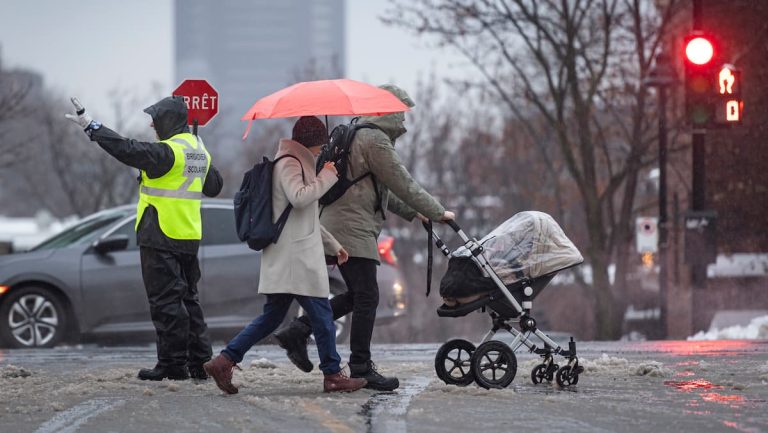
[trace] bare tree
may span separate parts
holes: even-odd
[[[649,0],[421,0],[393,1],[395,8],[384,18],[385,22],[435,37],[440,44],[460,51],[480,72],[484,80],[463,84],[482,88],[492,94],[526,133],[530,141],[545,150],[540,157],[551,164],[561,163],[581,201],[587,244],[585,251],[592,270],[591,292],[596,309],[597,338],[617,338],[621,331],[620,307],[616,294],[622,292],[627,268],[628,243],[631,236],[637,179],[641,169],[654,160],[649,151],[653,143],[652,117],[647,90],[642,83],[660,46],[677,1],[671,0],[659,11]],[[612,261],[618,265],[614,285],[610,281],[608,269]],[[554,143],[556,152],[550,153],[546,143]],[[554,178],[560,186],[565,179]]]
[[[32,93],[37,77],[31,73],[20,71],[10,71],[2,69],[2,63],[0,63],[0,168],[6,168],[18,162],[25,156],[27,149],[24,143],[34,137],[34,132],[20,127],[20,121],[30,116],[32,111],[30,102],[32,98]]]

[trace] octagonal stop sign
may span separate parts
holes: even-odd
[[[217,115],[219,107],[219,103],[218,92],[205,80],[193,79],[189,79],[183,81],[172,93],[173,96],[182,96],[186,103],[188,111],[188,124],[193,125],[196,119],[199,126],[205,126],[211,119]]]

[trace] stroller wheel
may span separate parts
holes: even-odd
[[[484,343],[479,346],[472,355],[471,360],[472,371],[476,383],[480,386],[487,389],[492,388],[505,388],[512,382],[516,374],[517,366],[517,361],[513,351],[507,344],[499,341],[492,340]]]
[[[436,355],[435,360],[435,370],[438,377],[448,385],[466,386],[475,381],[471,371],[471,365],[470,361],[472,353],[475,351],[475,346],[471,342],[461,339],[455,339],[447,342],[441,346]]]
[[[578,373],[571,372],[571,366],[566,365],[557,370],[556,376],[556,380],[557,384],[561,387],[567,387],[571,385],[577,385],[579,377]]]
[[[531,379],[533,384],[537,384],[541,383],[545,380],[549,382],[553,380],[554,371],[557,370],[558,366],[557,364],[552,364],[552,368],[548,369],[546,364],[539,364],[532,370],[531,375]]]

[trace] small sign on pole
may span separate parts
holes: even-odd
[[[636,220],[636,245],[638,253],[656,253],[658,250],[658,217],[638,217]]]

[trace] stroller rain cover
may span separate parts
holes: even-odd
[[[583,257],[575,246],[565,235],[561,228],[549,214],[535,211],[526,211],[515,214],[478,242],[484,247],[484,254],[493,269],[505,285],[509,286],[525,278],[532,279],[559,271],[583,262]],[[478,267],[471,259],[471,252],[465,247],[460,247],[450,255],[448,270],[440,283],[440,295],[445,298],[460,298],[493,290],[497,287],[489,277],[484,277]]]

